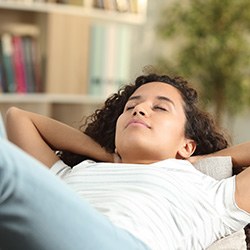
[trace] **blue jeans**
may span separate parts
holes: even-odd
[[[126,231],[115,226],[104,216],[98,212],[71,190],[58,178],[50,173],[41,163],[34,159],[6,140],[0,138],[0,249],[55,250],[126,250],[143,250],[148,249],[144,244]]]

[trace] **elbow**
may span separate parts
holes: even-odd
[[[15,128],[18,123],[20,119],[20,115],[21,116],[23,111],[22,110],[18,108],[13,106],[14,107],[10,107],[7,111],[5,115],[5,122],[7,134],[8,138],[9,136],[9,132],[13,130],[12,129],[14,126]]]
[[[20,114],[22,110],[14,106],[12,107],[10,107],[7,111],[5,117],[6,121],[6,125],[8,125],[8,123],[16,120]]]

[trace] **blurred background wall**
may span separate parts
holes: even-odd
[[[175,65],[175,51],[179,45],[181,46],[186,37],[182,37],[180,30],[180,35],[181,39],[163,40],[159,35],[158,27],[163,18],[162,14],[164,9],[173,4],[178,3],[182,5],[190,1],[179,1],[173,0],[169,1],[153,0],[148,0],[148,9],[147,20],[143,27],[138,27],[132,42],[132,51],[133,49],[131,64],[132,64],[131,71],[132,72],[131,76],[133,77],[141,73],[142,70],[145,65],[152,65],[158,67],[159,65],[159,57],[163,55],[171,62]],[[223,113],[220,124],[231,137],[233,143],[240,143],[250,139],[250,103],[248,99],[245,105],[236,110],[233,114],[227,112],[227,107]],[[241,8],[241,12],[236,14],[242,15],[242,9],[242,6],[247,5],[245,8],[247,10],[246,15],[250,14],[249,11],[249,5],[247,0],[238,2],[238,4],[243,4],[238,8]],[[233,93],[233,99],[229,100],[229,104],[235,105],[233,104],[241,101],[237,99],[237,93]],[[247,66],[246,68],[250,69],[250,56],[242,62]],[[230,0],[223,0],[221,4],[228,5],[236,1]],[[175,73],[172,68],[167,68],[164,72],[171,74]],[[192,79],[192,75],[185,75],[185,78],[195,83],[195,79]],[[177,74],[184,76],[182,72],[176,68]],[[214,109],[209,107],[206,108],[214,113]],[[249,20],[244,20],[242,21],[249,24]],[[249,87],[249,78],[247,78],[247,84]],[[165,20],[168,20],[168,16],[165,15]],[[240,49],[241,45],[236,45]],[[221,12],[227,11],[226,8]],[[238,25],[238,30],[240,29],[240,25]],[[214,2],[209,0],[206,2]],[[203,1],[195,1],[199,3]],[[247,51],[244,52],[247,56]],[[249,76],[249,71],[246,75]],[[250,92],[248,88],[246,91]],[[237,11],[236,7],[233,8]],[[206,9],[202,10],[206,12]],[[234,15],[233,11],[231,15]],[[238,34],[234,35],[238,37]],[[213,75],[213,72],[209,73]],[[216,83],[214,88],[216,89]],[[172,12],[173,15],[176,14]]]

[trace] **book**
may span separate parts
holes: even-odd
[[[129,0],[116,0],[116,10],[119,12],[128,12],[129,10]]]
[[[16,92],[19,93],[23,93],[27,92],[27,83],[25,71],[24,53],[23,49],[22,40],[20,36],[13,35],[15,36],[12,37],[13,51],[13,58],[12,56],[13,62],[14,71],[16,86]]]
[[[0,59],[0,94],[5,91],[3,90],[4,88],[3,73],[2,65],[1,60],[1,56]]]
[[[89,84],[88,93],[92,95],[102,95],[103,93],[103,68],[105,63],[104,59],[105,43],[106,42],[105,37],[105,26],[100,24],[95,24],[91,27],[90,40],[90,54],[89,75]]]
[[[131,13],[138,13],[139,11],[138,0],[129,0],[129,8]]]
[[[116,5],[115,0],[103,0],[103,5],[105,10],[113,10],[111,11],[116,10]]]
[[[16,88],[14,76],[14,72],[12,60],[13,53],[12,38],[10,34],[8,33],[3,33],[1,37],[2,50],[3,68],[4,71],[6,76],[6,92],[15,92]]]
[[[112,93],[116,92],[120,87],[128,81],[130,73],[130,64],[131,42],[131,36],[130,29],[126,25],[122,25],[110,24],[106,26],[102,24],[96,24],[91,28],[90,41],[90,53],[89,76],[89,94],[94,95],[100,95],[106,97]]]
[[[23,49],[24,59],[24,71],[25,69],[26,82],[27,92],[34,92],[36,91],[35,72],[35,67],[33,59],[33,55],[32,54],[36,51],[33,51],[32,44],[33,41],[32,40],[33,38],[29,36],[23,36],[22,38],[21,36]]]
[[[95,8],[104,9],[104,0],[93,0],[93,7]]]
[[[6,23],[0,27],[0,31],[4,34],[7,34],[1,39],[4,39],[7,46],[7,50],[9,51],[9,62],[5,64],[7,65],[11,63],[12,67],[9,66],[4,68],[9,88],[7,92],[33,92],[37,90],[37,72],[39,72],[38,68],[40,67],[40,62],[34,62],[34,58],[37,53],[36,49],[34,50],[33,40],[36,41],[40,34],[39,29],[36,25],[31,24],[17,23],[13,22],[11,23]],[[12,78],[14,83],[10,84],[10,78]],[[38,63],[39,65],[35,65]]]
[[[4,69],[3,60],[2,42],[0,39],[0,91],[1,93],[8,92],[8,87],[7,83],[6,74]]]
[[[40,48],[39,44],[36,38],[31,36],[30,45],[32,60],[32,68],[34,79],[34,83],[35,87],[34,91],[37,92],[43,92],[44,90],[44,86],[42,83],[41,70],[42,72],[42,62]]]

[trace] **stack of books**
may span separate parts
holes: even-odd
[[[89,94],[94,95],[103,96],[107,96],[116,91],[123,85],[127,84],[130,75],[131,35],[131,29],[125,25],[109,24],[110,25],[100,24],[94,24],[91,28],[90,43],[90,47],[89,76]]]
[[[139,4],[140,2],[140,0],[93,0],[92,6],[96,8],[104,9],[107,10],[111,10],[121,12],[123,12],[138,13],[140,8]]]
[[[16,24],[10,24],[0,28],[0,92],[9,93],[16,93],[39,92],[41,91],[40,76],[40,55],[39,46],[37,40],[39,33],[38,27],[32,25]]]

